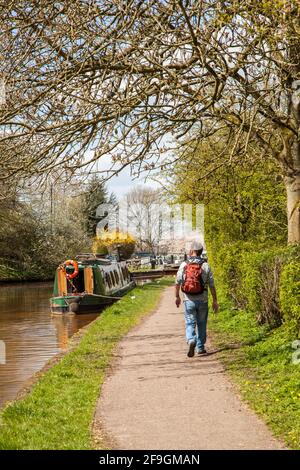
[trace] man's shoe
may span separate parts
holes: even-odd
[[[207,352],[205,348],[203,348],[198,350],[197,349],[197,354],[200,355],[206,354]]]
[[[196,344],[195,341],[190,341],[189,346],[188,352],[187,355],[189,357],[193,357],[195,353],[195,348]]]

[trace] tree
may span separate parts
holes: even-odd
[[[30,188],[28,183],[26,190],[17,187],[11,188],[5,193],[2,187],[3,197],[0,201],[0,251],[1,279],[49,279],[53,274],[57,266],[64,259],[75,256],[82,251],[86,252],[90,247],[91,241],[86,234],[82,206],[82,199],[79,194],[76,198],[70,191],[66,189],[63,182],[59,185],[57,181],[54,192],[52,184],[47,188],[41,187],[39,194],[35,185]]]
[[[273,158],[280,164],[287,195],[288,242],[300,243],[300,145],[299,141],[300,107],[300,53],[299,2],[295,0],[267,0],[263,2],[248,0],[188,0],[146,1],[132,0],[53,2],[46,0],[39,2],[21,0],[17,2],[3,2],[1,32],[4,47],[1,68],[6,87],[6,102],[1,109],[2,140],[10,147],[3,161],[3,179],[15,173],[34,172],[43,173],[60,165],[73,171],[96,161],[108,153],[119,168],[134,164],[137,172],[155,167],[154,157],[159,156],[172,136],[184,150],[189,151],[191,131],[197,142],[227,126],[236,141],[233,154],[237,147],[246,154],[250,140],[256,140],[260,153]]]
[[[242,158],[238,155],[231,159],[231,165],[223,165],[231,153],[234,140],[228,142],[228,137],[224,132],[207,139],[197,148],[197,152],[191,151],[190,157],[187,155],[177,163],[175,170],[175,179],[172,171],[168,187],[169,193],[173,200],[182,203],[205,204],[205,230],[207,237],[210,241],[218,241],[217,245],[221,246],[225,243],[231,244],[237,240],[246,241],[253,241],[257,246],[261,243],[269,243],[284,242],[286,230],[285,203],[285,190],[282,178],[278,176],[278,164],[272,159],[262,158],[257,150],[257,146],[248,145],[247,158]]]
[[[102,179],[95,175],[88,182],[87,188],[84,194],[83,215],[85,219],[85,224],[87,233],[90,237],[94,237],[96,235],[96,231],[97,225],[100,219],[96,216],[96,212],[99,205],[108,202],[108,193],[104,183]]]
[[[160,240],[162,234],[160,232],[160,213],[158,210],[161,199],[161,192],[150,187],[143,187],[139,186],[134,188],[125,196],[127,205],[127,216],[129,224],[129,231],[135,234],[137,249],[143,251],[147,251],[154,252]]]

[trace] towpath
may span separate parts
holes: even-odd
[[[103,386],[95,417],[95,433],[99,429],[104,430],[111,439],[115,449],[165,449],[188,450],[221,449],[280,449],[284,447],[276,440],[263,422],[242,402],[228,378],[211,345],[211,355],[187,358],[182,308],[176,310],[173,297],[173,288],[167,288],[163,293],[160,304],[156,311],[125,337],[118,347],[113,365]]]

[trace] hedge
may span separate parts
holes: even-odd
[[[282,314],[285,320],[286,321],[294,324],[298,331],[300,330],[300,264],[299,260],[295,260],[286,265],[282,270],[280,280],[280,306]]]
[[[299,329],[300,319],[300,246],[280,247],[269,247],[265,245],[259,246],[246,242],[239,242],[229,246],[225,244],[222,249],[212,248],[213,263],[217,276],[225,286],[229,295],[234,301],[237,308],[247,309],[255,314],[258,322],[262,324],[266,323],[273,327],[277,327],[285,321]]]

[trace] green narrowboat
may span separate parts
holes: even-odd
[[[75,260],[68,260],[57,268],[55,277],[53,297],[50,300],[50,307],[53,314],[75,313],[79,314],[83,313],[100,312],[103,306],[110,304],[119,298],[134,287],[135,283],[132,279],[125,261],[110,261],[98,255],[83,254],[78,256]]]

